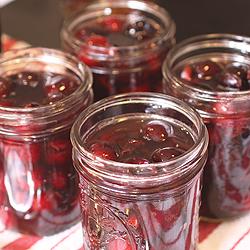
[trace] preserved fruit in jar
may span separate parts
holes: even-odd
[[[78,176],[72,164],[71,154],[72,148],[69,136],[70,129],[78,114],[93,102],[92,83],[92,76],[90,70],[78,59],[71,56],[62,51],[44,48],[29,48],[4,52],[1,56],[0,69],[0,174],[1,181],[0,194],[0,213],[1,221],[7,229],[30,235],[42,236],[54,234],[65,230],[78,222],[80,213],[79,206]]]
[[[163,95],[150,93],[130,93],[112,97],[94,104],[79,116],[71,131],[71,138],[73,145],[73,160],[80,177],[80,185],[83,226],[84,249],[197,249],[197,232],[201,184],[201,175],[206,158],[206,150],[208,139],[206,128],[201,119],[195,111],[178,100]]]
[[[176,46],[176,50],[170,52],[174,59],[166,58],[163,68],[164,80],[163,86],[164,92],[186,101],[198,111],[204,120],[209,132],[208,160],[204,170],[204,183],[202,193],[202,203],[200,213],[203,219],[222,220],[239,216],[244,214],[250,210],[250,187],[249,183],[250,177],[249,173],[250,165],[249,151],[250,133],[250,98],[250,59],[248,53],[250,49],[250,38],[237,36],[229,34],[209,34],[207,35],[194,37],[186,40]]]
[[[93,85],[95,100],[101,99],[114,94],[118,94],[128,92],[161,92],[162,75],[161,70],[162,63],[168,51],[175,43],[175,24],[170,15],[166,10],[153,3],[140,1],[110,1],[100,1],[85,5],[73,12],[65,18],[61,31],[61,45],[63,49],[72,53],[77,56],[86,64],[90,67],[94,78]]]

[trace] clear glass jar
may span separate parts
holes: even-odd
[[[163,76],[164,74],[163,86],[164,92],[185,101],[194,107],[200,114],[204,120],[209,132],[210,138],[208,150],[208,161],[205,167],[204,174],[204,184],[202,192],[202,196],[201,215],[203,219],[221,220],[238,216],[250,211],[250,133],[250,87],[248,79],[248,74],[250,66],[250,38],[228,34],[209,34],[190,38],[180,43],[170,51],[163,65]],[[199,70],[203,70],[196,80],[185,80],[185,73],[181,77],[180,69],[188,65]],[[212,74],[211,67],[211,62],[219,67]],[[203,63],[207,65],[206,74],[202,76],[205,68],[199,67]]]
[[[93,104],[80,115],[71,130],[71,139],[73,146],[73,161],[80,177],[83,234],[84,240],[84,249],[149,249],[197,249],[198,224],[201,184],[201,176],[207,156],[208,135],[205,125],[197,112],[184,103],[168,95],[143,92],[145,93],[128,93],[107,98]],[[150,143],[158,148],[164,143],[169,143],[166,138],[160,142],[155,139],[145,138],[137,138],[136,133],[140,131],[140,125],[148,119],[159,124],[163,123],[168,127],[169,139],[177,141],[175,146],[181,148],[183,143],[182,139],[177,138],[180,131],[186,135],[191,135],[192,145],[183,144],[188,148],[179,156],[163,162],[141,164],[133,162],[107,159],[93,152],[88,144],[99,140],[92,140],[89,136],[100,133],[104,144],[107,143],[119,148],[119,155],[129,155],[130,146],[142,146],[139,151],[148,154],[149,147],[144,145]],[[136,121],[128,126],[126,122]]]
[[[76,55],[89,66],[93,74],[93,85],[95,100],[101,99],[111,95],[128,92],[142,92],[149,91],[158,92],[162,91],[161,83],[162,79],[161,67],[164,59],[168,51],[175,43],[175,33],[176,29],[175,24],[168,12],[163,8],[151,2],[136,1],[132,0],[128,1],[107,0],[85,5],[69,14],[64,20],[61,31],[61,39],[62,49],[70,52]]]
[[[50,235],[60,232],[70,227],[79,221],[80,208],[79,203],[78,176],[72,164],[71,152],[72,148],[69,136],[70,129],[78,114],[93,102],[92,79],[92,74],[88,67],[81,62],[78,58],[59,50],[43,48],[26,48],[28,49],[13,50],[2,53],[0,57],[0,70],[1,82],[0,91],[1,95],[0,102],[0,177],[1,181],[0,194],[0,215],[1,221],[7,229],[20,232],[25,234],[41,236]],[[32,100],[27,107],[23,107],[14,105],[8,106],[10,102],[19,100],[21,95],[18,89],[24,85],[24,98],[38,100],[45,86],[56,86],[55,81],[62,76],[72,77],[79,85],[75,91],[63,98],[52,103],[50,98],[50,104],[44,105],[34,104]],[[8,82],[15,86],[10,93],[3,95],[2,91],[3,79],[9,79]],[[34,72],[46,82],[39,83],[35,80],[29,82],[29,78]],[[30,88],[38,90],[35,94]],[[28,72],[28,78],[22,78]],[[21,78],[13,78],[17,76]]]

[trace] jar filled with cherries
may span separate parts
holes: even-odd
[[[209,132],[208,162],[205,167],[204,174],[204,184],[202,194],[201,217],[206,218],[220,220],[239,216],[244,214],[250,210],[250,38],[228,34],[209,34],[200,36],[192,37],[178,44],[175,48],[170,51],[165,60],[163,67],[163,88],[165,92],[181,99],[193,106],[200,114],[204,120]]]
[[[82,60],[85,64],[89,66],[93,74],[93,85],[95,100],[101,99],[111,95],[120,93],[146,91],[161,92],[162,75],[161,70],[162,63],[168,51],[175,43],[175,24],[169,13],[163,8],[151,2],[138,1],[132,0],[127,1],[121,0],[109,0],[107,1],[96,1],[78,8],[66,17],[62,26],[61,33],[61,41],[63,49],[74,54]]]
[[[92,74],[88,67],[77,58],[58,50],[43,48],[29,48],[4,52],[0,56],[0,216],[1,222],[8,229],[31,235],[43,236],[50,235],[63,231],[78,222],[80,213],[78,197],[78,177],[72,164],[71,155],[71,143],[69,137],[69,132],[74,121],[79,113],[92,103],[93,99],[92,82]]]
[[[103,249],[112,250],[124,249],[129,250],[140,250],[181,249],[192,250],[197,249],[201,180],[204,165],[207,158],[208,135],[206,127],[198,113],[184,102],[167,95],[162,94],[143,92],[145,93],[127,93],[107,98],[93,104],[83,111],[74,124],[71,133],[71,139],[73,146],[73,160],[80,177],[80,188],[84,250],[92,249],[99,250]]]

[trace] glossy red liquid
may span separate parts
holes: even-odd
[[[23,71],[6,77],[0,77],[0,105],[4,106],[17,107],[34,107],[51,104],[64,98],[74,92],[78,88],[79,84],[76,79],[70,77],[57,74],[44,72],[40,72],[40,74],[27,71]]]

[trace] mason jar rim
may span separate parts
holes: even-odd
[[[59,49],[55,49],[42,47],[26,47],[28,48],[15,49],[7,51],[1,53],[0,58],[0,68],[6,64],[11,64],[12,62],[16,62],[16,64],[24,62],[37,62],[50,63],[57,64],[65,62],[72,67],[73,62],[77,67],[79,80],[84,81],[84,84],[79,85],[79,86],[73,93],[78,96],[88,92],[92,88],[93,77],[90,69],[79,59],[75,56],[63,51]],[[52,104],[33,107],[29,107],[25,108],[21,107],[14,107],[0,106],[0,112],[6,112],[6,115],[14,115],[16,113],[23,115],[29,115],[31,112],[40,114],[42,112],[46,112],[42,115],[49,111],[56,110],[62,106],[69,105],[72,98],[72,94],[67,96],[61,100],[56,102]],[[74,97],[73,101],[76,99]],[[53,61],[50,60],[53,58]]]
[[[187,104],[169,95],[147,92],[139,92],[135,93],[128,93],[112,96],[101,100],[91,105],[80,114],[73,125],[71,131],[71,140],[74,150],[73,155],[77,154],[84,159],[86,168],[89,170],[92,167],[87,163],[93,161],[101,167],[97,169],[93,167],[92,171],[97,175],[99,175],[104,178],[121,179],[125,182],[129,182],[131,181],[136,183],[140,182],[156,182],[152,185],[158,185],[156,184],[163,181],[166,183],[174,180],[176,181],[182,178],[188,181],[185,177],[192,175],[192,170],[197,174],[203,166],[203,164],[197,164],[197,163],[201,157],[204,164],[204,158],[206,154],[208,142],[208,133],[203,121],[197,111]],[[160,174],[152,175],[152,171],[149,175],[137,175],[131,176],[131,174],[122,174],[119,172],[115,173],[114,171],[110,172],[105,168],[102,167],[108,164],[117,170],[122,169],[130,169],[138,167],[142,168],[143,166],[139,164],[133,164],[108,160],[95,155],[85,146],[80,135],[80,131],[84,123],[93,115],[103,110],[104,111],[113,106],[127,104],[136,103],[143,103],[162,107],[165,105],[170,104],[176,109],[181,110],[182,114],[187,111],[189,119],[197,123],[198,134],[193,146],[180,156],[172,159],[167,162],[145,164],[145,167],[156,167],[162,170]],[[76,167],[78,172],[82,172],[82,168],[78,165]],[[178,167],[175,166],[179,163]]]
[[[47,133],[53,132],[64,129],[73,124],[73,119],[65,121],[65,118],[71,115],[76,116],[75,112],[81,111],[82,105],[88,105],[93,102],[93,89],[92,91],[93,77],[89,67],[76,57],[61,50],[41,47],[29,47],[27,48],[10,50],[0,54],[0,74],[2,75],[6,74],[6,72],[14,70],[17,72],[25,70],[36,72],[43,71],[58,70],[59,75],[60,73],[60,67],[65,70],[76,76],[80,83],[79,87],[74,92],[62,99],[51,104],[25,108],[21,107],[10,107],[0,106],[0,133],[8,135],[17,136],[26,140],[33,138],[43,137]],[[19,127],[24,129],[15,129]]]
[[[250,99],[250,90],[232,91],[214,91],[205,89],[197,88],[186,83],[174,72],[172,67],[175,61],[176,60],[187,53],[194,51],[198,52],[198,49],[224,48],[229,49],[236,49],[242,52],[242,55],[247,52],[250,60],[250,37],[237,35],[233,34],[223,33],[214,33],[210,34],[206,34],[198,35],[185,39],[174,46],[170,49],[163,62],[162,67],[162,73],[164,78],[167,79],[171,76],[171,80],[177,83],[186,89],[195,91],[196,95],[204,100],[213,101],[215,97],[224,100],[228,101],[229,99],[240,100],[246,100],[246,94]]]

